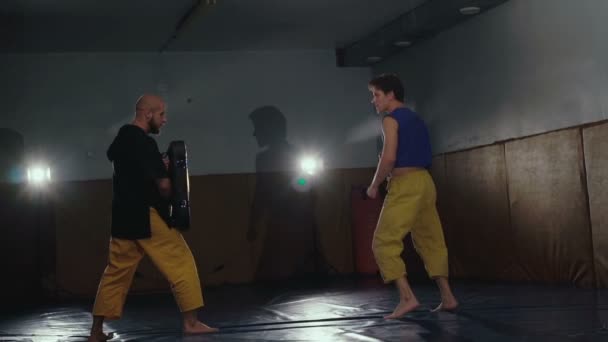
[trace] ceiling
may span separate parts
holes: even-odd
[[[485,10],[506,0],[146,0],[1,0],[0,6],[0,52],[133,52],[259,50],[310,49],[337,49],[343,66],[367,63],[364,56],[373,52],[368,49],[378,49],[379,41],[385,44],[389,32],[392,40],[403,33],[403,28],[410,30],[408,34],[419,39],[429,36],[464,19],[457,9],[475,3]],[[384,49],[384,54],[395,52]]]
[[[331,49],[357,39],[427,0],[215,0],[215,4],[207,5],[207,1],[175,0],[1,0],[0,5],[2,36],[2,51],[39,52],[90,51],[193,51],[293,49]],[[200,6],[194,12],[187,24],[178,32],[177,39],[170,40],[183,17],[200,1]]]
[[[404,13],[397,18],[370,32],[366,36],[336,49],[337,61],[338,66],[364,66],[376,63],[391,55],[402,51],[421,42],[432,38],[443,31],[470,19],[509,0],[429,0],[423,2],[418,6],[409,11]]]

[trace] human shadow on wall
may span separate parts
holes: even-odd
[[[260,150],[255,157],[256,180],[247,235],[248,242],[259,248],[259,257],[255,264],[254,281],[272,281],[293,279],[320,273],[319,259],[321,254],[316,233],[316,223],[314,213],[314,189],[298,181],[298,166],[299,150],[287,141],[287,121],[282,112],[274,106],[262,106],[248,114],[253,126],[253,135]]]
[[[0,145],[3,149],[3,155],[0,161],[0,182],[7,183],[16,183],[23,181],[24,157],[24,137],[18,132],[9,128],[0,128]]]

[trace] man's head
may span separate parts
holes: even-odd
[[[400,106],[402,106],[404,101],[404,90],[401,80],[394,74],[382,74],[369,81],[368,88],[372,94],[372,101],[378,114],[389,112]]]
[[[248,116],[252,121],[254,128],[254,132],[253,134],[257,141],[259,147],[265,147],[277,144],[285,141],[287,136],[286,119],[279,109],[273,106],[264,106],[256,109]]]
[[[148,133],[159,134],[161,127],[165,125],[167,121],[165,114],[165,103],[160,96],[147,94],[142,96],[136,101],[135,112],[135,123],[144,129]]]

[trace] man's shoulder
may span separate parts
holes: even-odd
[[[398,121],[401,122],[408,122],[417,121],[421,120],[420,115],[419,117],[418,113],[411,109],[409,108],[403,107],[397,109],[390,114]]]
[[[128,137],[132,139],[145,142],[145,143],[156,144],[155,139],[148,134],[140,127],[132,124],[124,124],[120,129],[118,133],[119,136]]]
[[[147,136],[143,130],[139,127],[135,125],[131,124],[124,124],[119,130],[118,135],[140,136]]]

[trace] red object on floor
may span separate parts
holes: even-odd
[[[372,250],[372,244],[373,236],[382,207],[383,201],[380,195],[375,199],[368,198],[365,194],[366,189],[363,187],[352,187],[351,192],[352,231],[353,247],[353,251],[356,273],[369,275],[378,273],[378,268]]]

